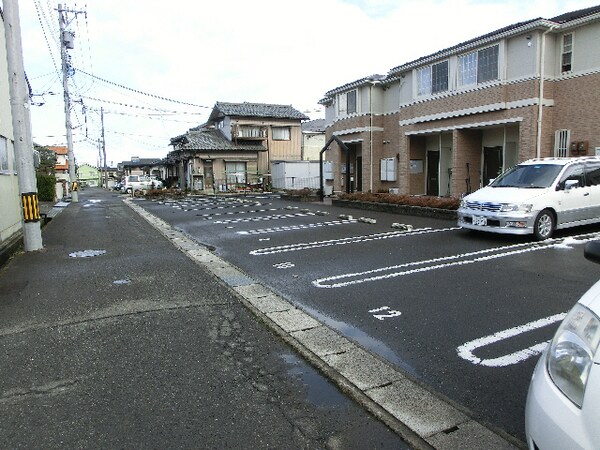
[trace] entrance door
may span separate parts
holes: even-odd
[[[484,147],[483,162],[482,181],[482,185],[484,186],[488,185],[491,179],[495,179],[502,171],[502,146],[498,146],[496,147]]]
[[[438,151],[427,151],[427,195],[435,196],[439,196],[439,163],[440,157]]]

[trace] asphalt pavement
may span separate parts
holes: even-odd
[[[446,401],[271,292],[181,232],[143,210],[134,199],[105,190],[88,188],[80,193],[80,202],[62,206],[42,231],[44,250],[18,254],[0,269],[0,439],[2,448],[432,448],[513,448],[519,444],[471,419],[468,413]]]

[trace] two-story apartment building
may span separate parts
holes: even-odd
[[[271,161],[297,161],[302,159],[302,142],[301,121],[309,118],[289,105],[250,103],[236,103],[216,102],[206,124],[191,129],[185,134],[172,138],[170,144],[174,147],[166,159],[175,166],[180,188],[208,191],[216,190],[221,191],[233,189],[243,186],[269,183],[270,165]]]
[[[600,62],[600,6],[564,14],[551,19],[535,19],[515,24],[393,68],[385,76],[375,75],[352,82],[327,92],[321,103],[326,106],[327,139],[336,136],[347,146],[348,152],[333,142],[323,156],[328,164],[328,182],[337,191],[346,190],[351,182],[352,190],[373,191],[393,190],[402,193],[459,196],[485,185],[502,171],[523,160],[538,157],[581,155],[600,153]],[[350,173],[346,173],[346,159],[350,159]]]

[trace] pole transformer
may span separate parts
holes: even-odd
[[[43,248],[41,233],[39,204],[33,156],[33,145],[30,118],[30,98],[26,85],[23,61],[18,0],[3,0],[3,14],[7,55],[10,101],[15,155],[18,177],[18,184],[21,195],[23,211],[23,238],[25,251],[35,251]]]

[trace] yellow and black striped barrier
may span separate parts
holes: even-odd
[[[38,198],[38,195],[35,191],[30,193],[22,193],[23,213],[25,223],[32,222],[36,222],[40,220],[40,214]]]

